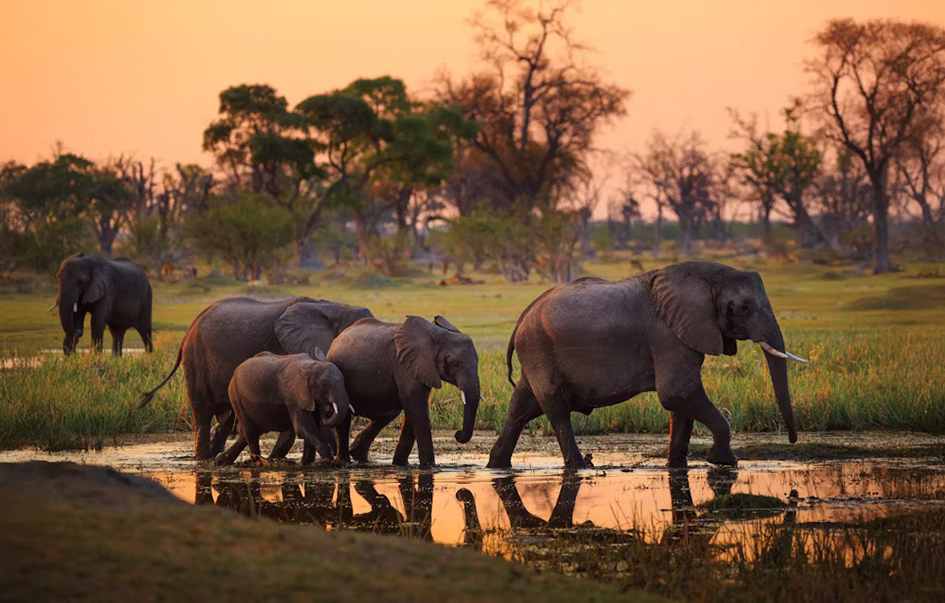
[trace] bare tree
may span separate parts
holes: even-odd
[[[921,136],[915,136],[910,139],[903,152],[896,160],[897,171],[908,198],[918,206],[920,219],[925,231],[927,247],[941,252],[943,241],[942,227],[945,216],[945,124],[939,118],[922,131]]]
[[[945,29],[922,23],[904,23],[887,20],[872,20],[862,23],[846,19],[832,21],[814,38],[821,54],[806,65],[815,78],[814,91],[811,98],[824,122],[824,131],[828,137],[849,149],[863,164],[872,188],[872,214],[874,233],[873,271],[878,274],[891,271],[888,252],[889,176],[894,160],[904,152],[904,145],[914,135],[929,107],[939,102],[945,91]]]
[[[646,154],[638,157],[638,166],[658,206],[664,204],[676,214],[679,224],[679,249],[683,256],[690,256],[695,226],[701,215],[710,210],[715,201],[712,189],[717,183],[716,163],[709,153],[699,133],[695,131],[685,134],[680,134],[672,138],[656,130],[649,142]]]

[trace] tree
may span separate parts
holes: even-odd
[[[292,226],[290,217],[283,211],[271,204],[264,194],[244,192],[234,204],[223,197],[214,198],[203,212],[193,212],[188,215],[187,228],[190,239],[196,247],[210,254],[218,254],[232,265],[234,277],[239,280],[259,279],[264,269],[274,261],[276,251],[292,242]]]
[[[402,207],[416,191],[438,185],[448,177],[452,167],[454,142],[475,135],[475,124],[465,119],[457,112],[434,103],[420,103],[410,99],[402,80],[385,76],[380,78],[356,80],[346,87],[328,94],[312,96],[299,103],[297,110],[306,120],[307,131],[319,150],[316,156],[319,171],[326,175],[318,190],[317,201],[306,224],[309,230],[314,227],[318,215],[326,203],[343,207],[353,214],[359,237],[360,254],[365,262],[371,262],[373,246],[379,236],[379,223],[399,203]]]
[[[659,200],[658,205],[665,203],[676,215],[679,223],[679,249],[683,256],[690,256],[695,226],[700,217],[711,211],[716,199],[713,188],[719,183],[716,163],[709,153],[699,133],[694,131],[671,138],[656,130],[649,142],[646,154],[637,157],[638,167],[652,195]]]
[[[918,206],[920,220],[925,231],[926,245],[928,249],[941,253],[943,245],[942,225],[945,224],[945,122],[940,119],[933,122],[918,135],[909,139],[902,154],[896,158],[896,167],[906,191],[908,198]]]
[[[889,173],[896,158],[902,155],[907,141],[917,134],[945,93],[945,29],[927,24],[877,20],[858,23],[850,19],[830,21],[814,40],[821,54],[808,62],[808,70],[816,77],[811,99],[823,121],[825,135],[848,149],[863,164],[872,189],[872,215],[874,235],[873,270],[876,274],[890,272],[888,249]]]
[[[822,154],[815,139],[804,135],[800,129],[799,116],[800,104],[796,102],[783,110],[785,129],[780,133],[770,132],[760,133],[756,115],[744,120],[735,110],[729,110],[736,127],[736,135],[746,142],[746,150],[731,155],[731,162],[744,184],[750,188],[756,201],[760,204],[763,229],[763,239],[766,245],[771,245],[770,216],[779,198],[787,205],[796,230],[797,244],[802,247],[810,247],[826,242],[809,211],[810,200],[808,195],[821,170]]]
[[[438,77],[438,98],[481,126],[470,147],[459,151],[460,180],[452,182],[453,202],[463,216],[472,215],[474,204],[485,203],[495,212],[519,220],[521,227],[535,233],[560,222],[563,216],[552,216],[559,204],[591,172],[587,160],[600,127],[624,114],[628,91],[605,80],[597,70],[584,61],[587,48],[575,40],[567,18],[572,6],[570,2],[559,2],[533,9],[515,0],[493,0],[473,20],[483,66],[480,71],[459,82],[444,74]],[[516,245],[514,255],[502,263],[515,265],[529,253]],[[520,278],[519,268],[508,273],[511,278]]]

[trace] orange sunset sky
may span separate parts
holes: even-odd
[[[346,1],[72,0],[0,0],[0,161],[32,162],[49,154],[56,142],[96,160],[123,153],[156,158],[165,166],[177,161],[212,163],[200,149],[202,131],[217,113],[217,94],[227,86],[242,83],[270,83],[294,105],[309,95],[337,88],[358,77],[388,74],[404,79],[415,93],[428,89],[432,74],[442,67],[461,75],[473,69],[477,56],[468,19],[483,4],[471,1],[395,0]],[[917,19],[945,26],[945,0],[681,0],[584,0],[573,19],[579,38],[597,49],[593,59],[616,82],[632,90],[627,116],[601,135],[600,147],[639,151],[653,129],[699,128],[712,145],[725,146],[730,127],[726,106],[775,118],[790,96],[808,89],[802,61],[814,51],[808,42],[829,17]]]

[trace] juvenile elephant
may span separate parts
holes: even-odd
[[[275,431],[282,433],[290,430],[307,444],[303,463],[312,462],[315,449],[324,457],[332,457],[332,450],[320,431],[320,426],[333,427],[349,415],[349,403],[342,374],[334,365],[326,361],[324,353],[316,348],[314,358],[307,354],[277,355],[267,352],[262,352],[240,364],[235,370],[228,389],[229,398],[238,422],[240,434],[230,448],[216,456],[217,465],[225,465],[233,463],[247,445],[254,461],[260,460],[259,437],[264,433]]]
[[[187,391],[193,413],[195,433],[195,458],[208,459],[222,451],[233,425],[234,419],[228,395],[228,387],[236,367],[246,360],[264,351],[280,354],[306,353],[313,357],[316,348],[327,349],[338,334],[356,321],[374,316],[365,308],[304,297],[298,297],[282,301],[262,302],[248,298],[230,298],[215,303],[199,314],[185,335],[172,372],[155,388],[142,395],[142,405],[147,404],[158,390],[174,375],[179,366],[183,364],[186,377]],[[282,435],[269,458],[283,458],[294,442],[294,433],[290,430]],[[219,424],[211,437],[211,420],[215,416]]]
[[[672,412],[668,460],[670,467],[685,467],[694,419],[709,427],[715,441],[706,458],[713,464],[736,465],[737,459],[730,449],[730,424],[709,399],[702,385],[701,368],[705,355],[736,354],[736,340],[753,340],[765,350],[776,398],[792,443],[797,439],[787,376],[786,358],[801,360],[784,352],[784,341],[759,275],[712,263],[686,262],[617,282],[588,277],[550,289],[529,305],[519,319],[509,342],[507,357],[510,382],[514,350],[518,351],[523,373],[512,395],[506,423],[490,454],[489,468],[509,467],[519,435],[528,422],[545,413],[557,437],[566,466],[579,469],[586,465],[576,444],[570,420],[572,410],[589,414],[593,409],[616,404],[643,392],[656,390],[663,407]]]
[[[435,462],[429,414],[428,400],[431,389],[440,388],[442,380],[455,385],[461,390],[465,406],[462,429],[455,434],[456,440],[465,444],[472,436],[480,395],[477,352],[472,340],[439,315],[431,323],[419,317],[411,316],[401,324],[384,323],[373,319],[362,320],[340,334],[329,349],[328,360],[338,366],[344,376],[353,414],[369,418],[371,422],[356,438],[349,452],[350,417],[338,424],[338,459],[367,461],[370,445],[381,430],[403,411],[405,416],[401,434],[393,459],[395,465],[405,465],[416,440],[421,466],[433,466]]]
[[[134,328],[139,334],[147,352],[153,352],[152,335],[152,290],[147,276],[140,266],[125,258],[108,260],[96,254],[87,255],[80,253],[65,259],[61,264],[57,276],[59,287],[57,302],[61,326],[65,334],[62,347],[65,355],[73,353],[82,333],[86,313],[91,314],[92,350],[102,350],[105,326],[108,327],[113,339],[113,355],[121,356],[124,336],[127,329]]]

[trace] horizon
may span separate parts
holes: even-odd
[[[57,145],[96,160],[123,155],[155,160],[166,168],[178,162],[214,166],[213,158],[201,149],[202,130],[217,116],[218,95],[225,87],[246,83],[270,83],[293,106],[310,95],[342,87],[357,78],[387,75],[403,79],[412,93],[427,94],[434,74],[445,68],[459,76],[475,71],[477,52],[469,20],[484,3],[465,0],[440,4],[430,0],[329,2],[300,1],[269,3],[247,0],[223,6],[218,0],[180,1],[142,0],[130,3],[99,0],[77,2],[9,0],[0,4],[0,53],[22,59],[0,62],[0,85],[6,92],[0,118],[0,160],[31,163],[48,156]],[[602,68],[610,80],[630,90],[626,116],[601,131],[596,146],[616,153],[639,152],[654,129],[672,133],[695,128],[716,151],[731,146],[729,106],[778,127],[780,110],[808,88],[802,61],[813,54],[808,41],[831,18],[920,20],[945,26],[945,11],[933,1],[773,0],[759,3],[746,0],[597,0],[580,3],[573,19],[577,38],[595,49],[587,59]],[[346,24],[370,16],[356,28],[340,27],[314,38],[306,35],[314,19]],[[607,182],[605,199],[624,183],[618,172]],[[316,52],[325,47],[345,49],[320,61]],[[606,217],[606,201],[595,210],[595,218]]]

